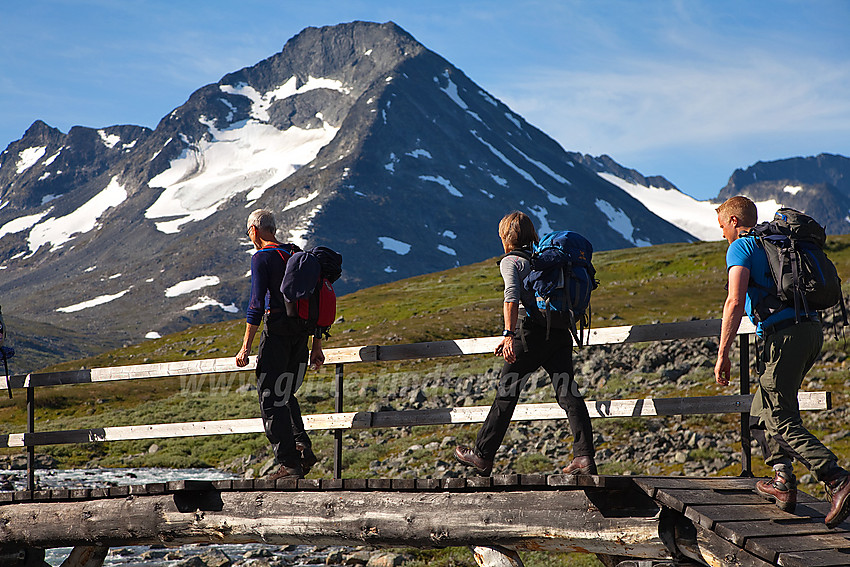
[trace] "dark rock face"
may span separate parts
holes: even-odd
[[[243,236],[247,213],[263,206],[276,212],[280,238],[307,246],[328,245],[344,254],[344,275],[337,285],[338,293],[486,259],[501,252],[496,226],[503,214],[517,208],[533,216],[540,232],[567,228],[588,235],[597,250],[691,240],[689,235],[657,217],[625,192],[603,180],[555,142],[394,24],[354,23],[305,30],[287,42],[280,53],[201,88],[151,130],[134,126],[74,127],[67,135],[39,121],[0,155],[0,292],[7,314],[108,338],[110,344],[136,341],[152,330],[163,334],[196,324],[240,317],[247,302],[250,243]]]
[[[844,234],[850,232],[850,222],[847,217],[850,212],[850,158],[838,155],[822,154],[814,157],[801,157],[769,162],[759,162],[744,170],[736,170],[725,187],[720,192],[718,200],[722,201],[736,195],[745,195],[756,201],[774,200],[782,205],[803,211],[812,216],[825,226],[829,234]]]

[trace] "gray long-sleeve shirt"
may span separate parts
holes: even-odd
[[[533,293],[525,288],[523,284],[523,279],[531,272],[531,266],[528,260],[519,256],[513,255],[507,255],[500,261],[499,268],[504,281],[504,303],[522,303],[522,305],[535,305],[535,300]]]

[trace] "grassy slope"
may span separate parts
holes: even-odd
[[[501,279],[493,260],[366,289],[340,298],[338,309],[345,321],[336,324],[328,347],[370,344],[402,343],[494,335],[501,327]],[[594,258],[601,284],[593,299],[593,323],[594,327],[719,317],[725,292],[724,241],[637,248],[597,253]],[[38,393],[38,430],[113,425],[251,417],[257,416],[255,393],[236,393],[236,386],[254,381],[250,372],[221,377],[217,383],[200,384],[184,379],[167,379],[44,389]],[[249,453],[262,453],[267,443],[261,435],[158,441],[161,450],[149,455],[147,441],[43,448],[66,466],[79,466],[93,462],[103,466],[223,466]],[[232,356],[238,349],[244,329],[243,320],[202,326],[83,360],[64,363],[49,369],[56,370]],[[459,374],[478,372],[499,366],[493,357],[484,356],[389,365],[366,364],[346,367],[346,410],[365,409],[388,390],[413,383],[438,366]],[[451,428],[417,428],[387,442],[380,441],[381,431],[350,436],[346,446],[359,449],[346,451],[346,476],[369,476],[369,461],[400,454],[413,443],[423,444],[451,435],[470,441],[478,428],[467,426]],[[310,377],[301,394],[304,413],[332,411],[331,368]],[[4,432],[23,431],[25,420],[24,397],[19,392],[13,401],[0,400],[0,428]],[[821,383],[833,391],[836,405],[844,404],[843,385],[846,373],[841,362],[819,365]],[[627,384],[628,395],[699,395],[723,392],[706,379],[705,384],[688,391],[659,391],[646,385]],[[850,273],[850,236],[830,237],[829,254],[842,274]],[[330,455],[330,436],[316,436],[318,453]],[[850,456],[850,444],[845,440],[832,446],[839,454]],[[611,388],[598,396],[617,397],[618,380],[610,380]],[[642,420],[621,420],[621,426],[643,428]],[[691,426],[718,424],[710,418],[692,420]],[[434,458],[425,450],[410,455],[412,459]],[[537,463],[531,458],[528,463],[529,473]],[[314,476],[328,473],[320,466]]]

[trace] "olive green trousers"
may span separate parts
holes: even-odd
[[[806,374],[817,359],[823,344],[823,334],[820,322],[805,321],[766,336],[763,354],[764,368],[759,377],[759,386],[754,396],[751,408],[751,415],[757,418],[760,426],[767,430],[768,454],[765,463],[771,466],[790,461],[788,455],[775,437],[779,436],[808,463],[810,469],[820,481],[837,465],[837,458],[825,445],[804,426],[800,414],[797,395]]]

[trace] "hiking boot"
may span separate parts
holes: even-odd
[[[592,456],[580,456],[574,458],[567,466],[562,469],[562,474],[579,475],[597,475],[597,468],[594,460]]]
[[[494,461],[485,459],[477,454],[471,447],[460,445],[455,448],[454,454],[457,461],[464,465],[474,468],[476,472],[482,476],[490,476]]]
[[[843,469],[829,480],[825,481],[827,496],[831,503],[831,507],[829,512],[825,518],[825,524],[830,528],[834,528],[843,522],[850,514],[850,481],[850,474]]]
[[[303,475],[307,475],[318,460],[311,447],[308,446],[302,443],[296,443],[296,448],[301,454],[301,466]]]
[[[301,465],[291,466],[281,465],[279,469],[268,477],[269,480],[274,481],[281,479],[300,479],[304,478],[304,474]]]
[[[761,480],[756,483],[756,492],[763,497],[775,503],[777,507],[786,512],[793,513],[796,507],[797,497],[796,479],[793,473],[788,473],[776,471],[773,479],[767,480]]]

